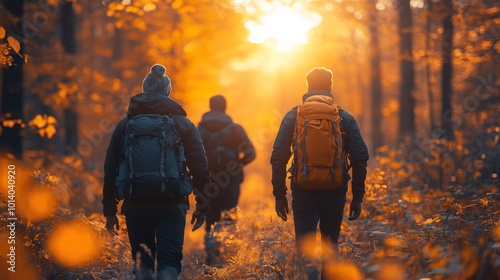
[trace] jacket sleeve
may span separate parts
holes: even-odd
[[[286,166],[292,153],[291,148],[291,144],[292,144],[296,118],[296,109],[291,109],[285,116],[282,121],[274,143],[271,157],[272,173],[273,196],[278,197],[285,196],[287,192],[286,181]]]
[[[208,196],[205,193],[205,189],[210,187],[210,174],[208,168],[208,163],[205,152],[199,132],[193,123],[184,117],[182,117],[176,121],[175,120],[177,130],[183,143],[187,165],[193,178],[193,184],[196,203],[196,209],[202,212],[208,212],[209,200]]]
[[[345,142],[344,147],[350,162],[352,169],[352,185],[353,201],[362,202],[365,191],[365,184],[367,163],[369,156],[367,147],[362,137],[358,126],[354,118],[350,115],[346,113],[345,119],[346,129]]]
[[[126,122],[126,118],[117,125],[112,135],[106,154],[104,165],[104,173],[103,196],[102,202],[103,206],[103,212],[105,216],[111,216],[116,215],[117,211],[117,206],[118,202],[115,198],[114,191],[115,186],[120,154],[122,149],[122,138]]]
[[[239,162],[244,165],[246,165],[253,161],[256,157],[256,152],[248,136],[242,126],[238,125],[235,125],[235,135],[236,135],[235,139],[238,139],[237,151],[242,154],[244,155],[240,158],[239,157]]]

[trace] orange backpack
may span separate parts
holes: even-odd
[[[343,184],[345,163],[340,125],[340,106],[336,105],[333,98],[325,96],[316,95],[308,98],[297,109],[296,128],[295,126],[293,148],[294,158],[292,168],[292,181],[302,188],[309,190],[326,190],[338,188]]]

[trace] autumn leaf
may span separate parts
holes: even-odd
[[[482,207],[487,207],[489,202],[487,199],[480,198],[480,202]]]
[[[47,124],[50,125],[56,125],[57,123],[56,119],[52,116],[48,116],[47,119]]]
[[[19,119],[14,119],[10,120],[3,120],[2,124],[4,127],[11,128],[13,127],[17,124],[22,124],[22,121]]]
[[[11,36],[10,35],[7,39],[8,42],[12,49],[17,53],[19,53],[21,46],[18,40]]]
[[[4,28],[0,26],[0,39],[4,38],[6,34],[6,32]]]
[[[419,224],[423,223],[424,222],[424,218],[423,215],[419,214],[414,214],[413,217],[416,223]]]
[[[46,123],[45,120],[42,115],[38,114],[32,121],[29,122],[30,126],[36,126],[37,128],[41,128],[45,126]]]
[[[45,130],[45,132],[48,138],[50,139],[54,136],[56,132],[56,128],[53,126],[48,126]]]
[[[38,129],[38,132],[41,137],[45,137],[45,136],[50,139],[54,136],[57,130],[56,131],[57,120],[52,116],[43,115],[38,114],[34,119],[29,122],[29,125]]]

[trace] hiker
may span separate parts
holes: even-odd
[[[210,211],[207,215],[205,242],[207,254],[206,264],[212,264],[218,260],[219,256],[218,245],[211,232],[211,227],[221,220],[222,215],[226,221],[231,219],[230,214],[224,216],[223,212],[231,210],[237,206],[240,193],[240,185],[244,180],[243,167],[253,161],[256,156],[255,150],[245,131],[242,126],[233,122],[230,116],[225,113],[226,109],[226,99],[221,95],[215,95],[209,99],[210,110],[203,115],[198,127],[207,156],[212,179],[211,188],[213,194],[210,198]]]
[[[349,177],[348,171],[352,167],[352,193],[353,197],[350,207],[348,220],[353,221],[361,215],[361,205],[365,191],[366,168],[369,154],[354,117],[335,104],[331,91],[332,83],[332,71],[323,67],[316,67],[307,73],[306,80],[308,91],[302,98],[303,104],[293,108],[284,116],[274,143],[271,157],[273,193],[276,200],[275,209],[279,217],[286,221],[289,212],[286,182],[286,166],[292,153],[294,155],[291,169],[292,177],[290,188],[292,193],[292,206],[297,247],[306,272],[311,279],[317,279],[318,272],[306,255],[302,247],[308,238],[314,238],[319,224],[323,245],[330,244],[322,249],[332,252],[334,259],[338,252],[338,242],[346,199]]]
[[[208,165],[199,133],[194,124],[186,117],[186,113],[180,104],[169,97],[172,89],[170,80],[166,73],[165,67],[159,64],[154,64],[143,81],[143,92],[136,95],[131,98],[126,117],[117,124],[108,148],[104,165],[103,210],[106,220],[106,227],[112,234],[117,235],[116,229],[120,229],[116,214],[118,199],[124,199],[121,211],[125,217],[132,254],[135,264],[134,274],[139,279],[151,279],[155,271],[155,257],[157,262],[157,279],[176,279],[181,269],[182,251],[188,201],[187,196],[193,188],[196,199],[196,208],[192,215],[193,232],[203,225],[209,208],[208,200],[203,194],[203,189],[211,183]]]

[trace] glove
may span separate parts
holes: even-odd
[[[206,219],[206,214],[197,210],[195,210],[192,215],[191,224],[194,224],[192,230],[193,231],[195,231],[202,226]]]
[[[348,220],[352,221],[357,219],[360,216],[361,212],[361,202],[352,201],[350,205],[350,208]]]
[[[276,204],[275,209],[278,216],[285,221],[287,221],[287,215],[289,211],[288,205],[288,201],[285,195],[282,197],[276,198]]]
[[[112,215],[114,216],[106,216],[106,224],[105,226],[108,231],[114,236],[117,236],[118,234],[116,230],[119,230],[120,228],[118,219],[116,215]],[[116,225],[116,229],[115,231],[115,227]]]

